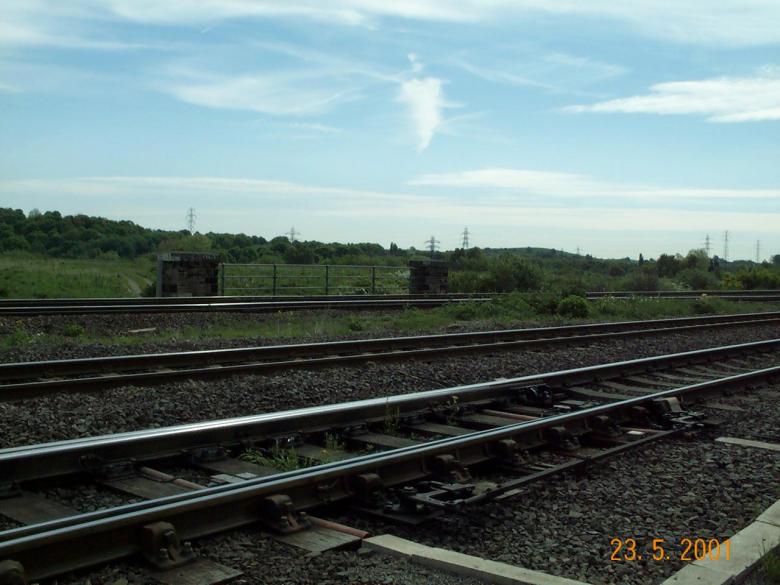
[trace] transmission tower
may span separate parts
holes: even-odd
[[[708,257],[710,256],[711,245],[710,236],[709,234],[706,234],[704,245],[705,252]]]
[[[190,207],[188,210],[186,217],[187,229],[191,235],[194,234],[195,228],[196,214],[194,208]]]
[[[579,256],[580,256],[580,246],[578,245],[576,249],[576,255]]]
[[[760,240],[757,240],[756,245],[756,263],[758,264],[760,261]]]
[[[469,232],[468,227],[465,227],[463,232],[462,235],[462,249],[465,250],[469,248],[469,237],[470,233]]]
[[[437,250],[437,247],[440,242],[432,235],[430,239],[425,242],[428,246],[429,250],[430,250],[431,258],[434,258],[435,254]]]
[[[292,243],[296,242],[296,236],[301,236],[300,232],[297,232],[294,227],[291,227],[290,231],[285,234],[286,235],[287,235],[290,242]]]
[[[728,230],[724,232],[724,260],[728,261],[729,255],[729,232]]]

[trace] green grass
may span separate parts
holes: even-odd
[[[340,337],[403,335],[443,332],[461,326],[478,329],[555,325],[571,323],[636,320],[716,314],[774,311],[779,309],[778,304],[729,301],[718,299],[602,299],[588,302],[588,318],[568,319],[558,314],[559,299],[547,296],[524,294],[512,294],[483,303],[471,302],[452,304],[432,309],[411,308],[392,312],[281,312],[258,317],[237,319],[230,315],[213,315],[208,326],[185,326],[175,329],[161,329],[152,334],[128,336],[97,336],[77,325],[70,325],[59,331],[41,333],[28,330],[21,319],[8,335],[0,336],[0,347],[12,347],[33,343],[99,343],[131,346],[151,341],[166,342],[183,340],[246,339],[274,340],[280,343],[295,342],[304,339],[324,339]]]
[[[154,262],[145,258],[133,260],[109,259],[78,260],[74,259],[56,259],[21,253],[2,253],[0,257],[0,298],[56,298],[79,297],[123,297],[138,296],[138,289],[143,290],[154,278]]]
[[[240,459],[263,466],[274,468],[281,472],[291,471],[305,467],[310,466],[306,460],[299,458],[295,450],[284,448],[274,445],[271,449],[262,451],[254,449],[248,450],[241,455]]]

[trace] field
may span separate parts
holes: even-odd
[[[0,256],[0,298],[47,298],[88,297],[127,297],[140,296],[154,279],[154,263],[145,257],[132,260],[114,259],[94,259],[90,260],[74,259],[57,259],[22,253],[5,253]]]

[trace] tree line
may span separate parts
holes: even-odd
[[[174,231],[149,229],[128,221],[118,221],[84,215],[63,216],[57,211],[41,212],[34,210],[27,214],[18,209],[0,208],[0,252],[25,252],[59,258],[134,259],[168,251],[191,251],[216,253],[222,261],[231,263],[344,264],[405,266],[409,260],[429,257],[428,253],[413,248],[403,249],[391,242],[388,248],[376,243],[326,243],[315,241],[292,241],[281,235],[270,239],[242,234],[217,233],[191,234],[185,230]],[[586,291],[616,290],[735,289],[780,289],[780,255],[773,256],[772,261],[759,264],[746,261],[726,262],[716,256],[710,257],[702,250],[692,250],[686,255],[661,254],[657,259],[636,258],[602,259],[543,248],[482,249],[475,247],[436,254],[436,258],[447,261],[451,265],[450,286],[451,291],[470,292],[529,290],[553,291],[576,295]]]

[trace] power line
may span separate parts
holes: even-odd
[[[187,227],[188,230],[191,235],[194,234],[195,228],[196,214],[194,208],[190,207],[186,215]]]
[[[431,257],[432,258],[434,257],[437,250],[437,247],[440,242],[432,235],[430,239],[425,242],[427,244],[430,251]]]
[[[297,242],[296,241],[296,236],[301,236],[300,232],[297,232],[295,228],[291,227],[290,231],[285,234],[288,238],[291,243]]]
[[[725,261],[728,261],[729,255],[729,232],[728,230],[724,232],[724,252],[723,256]]]
[[[462,235],[462,249],[465,250],[469,248],[469,235],[470,235],[468,227],[465,227],[463,232]]]

